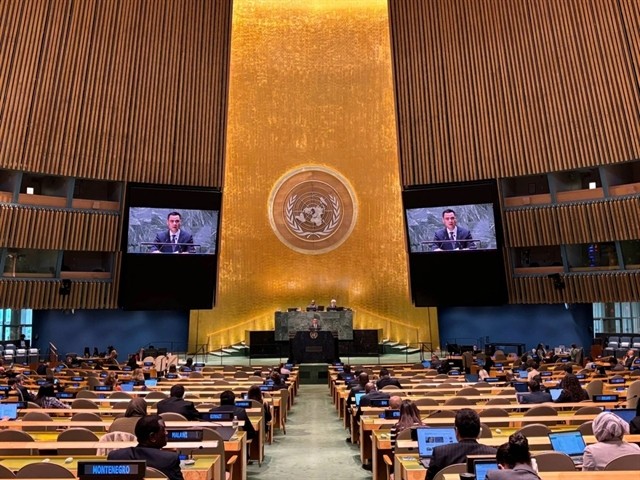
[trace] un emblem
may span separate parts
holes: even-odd
[[[357,213],[355,198],[347,181],[339,173],[324,167],[303,167],[289,172],[279,179],[272,191],[269,200],[269,217],[272,228],[280,240],[290,248],[301,253],[312,254],[326,253],[338,247],[347,239],[354,227]]]

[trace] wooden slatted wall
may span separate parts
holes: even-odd
[[[640,0],[389,0],[396,97],[400,163],[403,186],[517,176],[612,163],[640,158]]]
[[[0,8],[0,168],[69,176],[169,184],[221,187],[224,155],[232,0],[36,0],[1,0]]]
[[[14,205],[0,204],[0,244],[10,248],[99,251],[114,252],[118,250],[119,214],[110,212],[73,211],[64,209],[29,207]]]
[[[640,239],[640,196],[631,196],[618,199],[545,206],[541,207],[507,209],[504,213],[506,237],[508,247],[523,247],[535,245],[552,245],[573,244]]]

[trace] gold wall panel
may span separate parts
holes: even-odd
[[[355,310],[354,329],[384,329],[384,335],[406,342],[438,340],[435,309],[415,308],[410,303],[404,223],[401,202],[387,4],[385,0],[239,0],[234,2],[231,48],[229,106],[217,301],[214,310],[191,312],[190,344],[208,342],[210,348],[245,340],[245,331],[274,329],[274,310],[306,305],[312,299],[325,306],[332,297]],[[269,225],[268,198],[277,181],[288,172],[306,166],[328,168],[346,178],[353,189],[358,210],[357,221],[348,238],[336,250],[312,256],[294,251],[281,242]]]

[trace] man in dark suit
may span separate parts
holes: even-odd
[[[427,473],[426,480],[432,480],[440,470],[450,465],[460,463],[466,463],[468,455],[496,455],[496,449],[491,447],[480,444],[477,441],[481,429],[479,416],[476,412],[470,409],[462,409],[457,412],[455,419],[456,436],[459,443],[443,445],[434,448],[432,458]]]
[[[139,419],[135,428],[135,433],[138,444],[137,446],[114,450],[108,453],[107,460],[145,460],[147,466],[155,468],[163,473],[171,480],[184,480],[180,467],[180,462],[178,453],[171,451],[166,451],[161,449],[167,444],[167,435],[164,422],[158,415],[147,415]]]
[[[362,407],[372,406],[372,400],[382,400],[389,399],[390,395],[384,392],[378,391],[375,384],[372,382],[370,382],[365,385],[365,395],[360,398],[359,406]]]
[[[20,374],[15,377],[8,380],[8,386],[16,391],[19,401],[28,402],[35,402],[35,396],[29,392],[27,388],[23,384],[24,380],[24,376]]]
[[[400,382],[396,379],[391,377],[389,371],[385,368],[380,369],[380,377],[376,384],[378,390],[382,390],[386,386],[391,385],[399,387],[397,388],[402,388]]]
[[[200,415],[193,402],[187,401],[183,399],[185,391],[184,386],[180,384],[176,384],[171,387],[170,392],[170,397],[162,400],[157,404],[157,413],[160,414],[170,412],[181,414],[188,420],[200,420]]]
[[[526,404],[535,404],[548,402],[552,401],[551,395],[547,392],[541,390],[541,386],[538,380],[534,379],[529,382],[530,393],[526,393],[518,396],[519,403]]]
[[[457,226],[456,212],[451,209],[445,209],[442,216],[444,228],[440,229],[435,232],[433,245],[435,251],[468,249],[472,249],[476,248],[475,243],[469,230],[465,228]]]
[[[220,395],[220,406],[211,409],[210,412],[216,412],[231,413],[240,421],[244,421],[244,429],[247,433],[247,439],[250,440],[256,437],[256,432],[244,408],[236,407],[235,402],[235,394],[230,390],[225,390]]]
[[[167,215],[167,225],[168,229],[157,234],[154,241],[156,244],[152,246],[152,253],[195,253],[195,247],[185,244],[193,244],[193,237],[188,231],[181,229],[181,216],[179,212],[173,211]]]

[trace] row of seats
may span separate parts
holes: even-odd
[[[617,358],[623,357],[630,348],[634,349],[636,356],[640,350],[640,336],[636,335],[637,336],[611,336],[609,337],[603,353],[606,356],[614,356]]]

